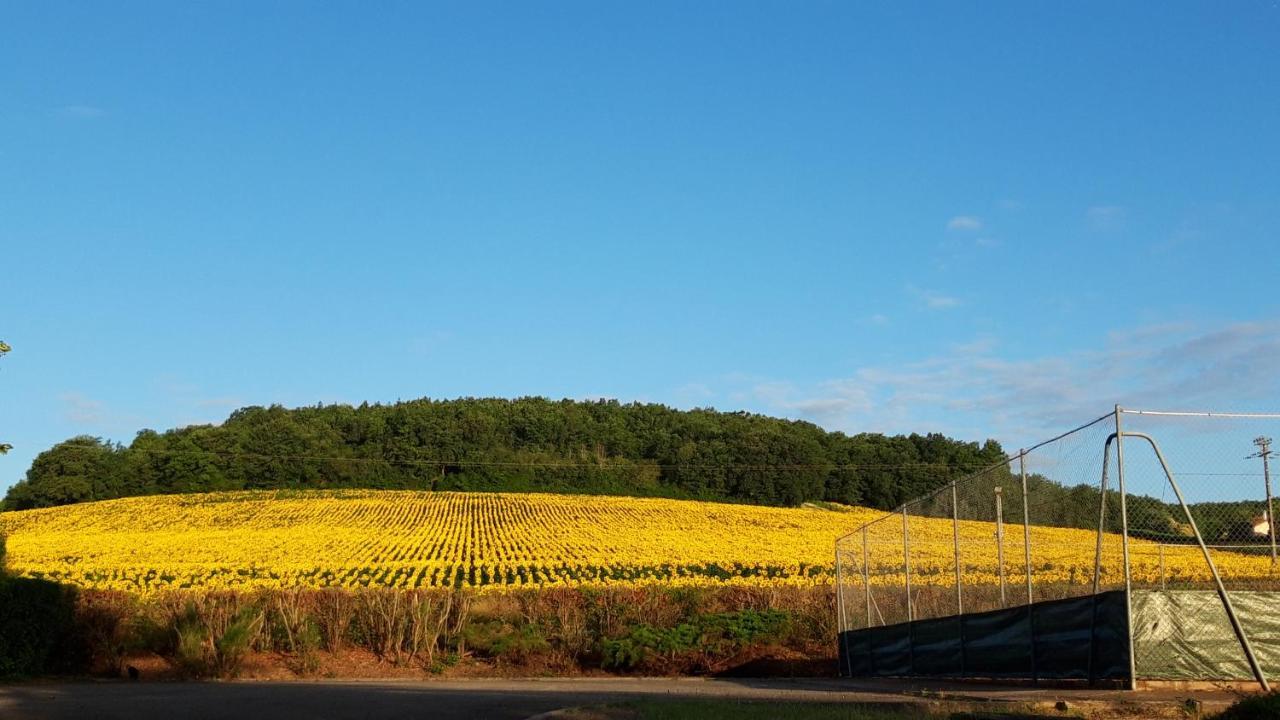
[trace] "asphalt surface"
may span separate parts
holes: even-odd
[[[339,720],[399,718],[519,720],[557,709],[622,701],[638,697],[721,698],[807,702],[918,703],[936,698],[940,688],[952,698],[1006,702],[1025,702],[1065,699],[1074,702],[1123,699],[1145,702],[1171,702],[1177,694],[1125,693],[1110,691],[960,686],[929,689],[897,683],[827,679],[766,680],[644,679],[603,679],[372,681],[344,681],[164,683],[90,682],[0,685],[0,720],[145,720],[151,718],[179,718],[195,720],[249,720],[253,718]],[[1215,705],[1228,703],[1231,698],[1195,693]]]

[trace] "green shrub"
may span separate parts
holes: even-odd
[[[776,639],[786,630],[790,619],[787,613],[776,610],[742,610],[740,611],[698,615],[671,628],[656,628],[646,625],[635,626],[623,637],[603,641],[601,648],[602,666],[606,669],[632,670],[641,667],[669,670],[686,665],[706,671],[717,661],[758,642]]]
[[[521,663],[536,655],[550,651],[550,645],[540,625],[536,623],[524,622],[515,624],[499,619],[474,620],[463,628],[462,637],[466,645],[479,652],[498,659]]]
[[[1264,718],[1280,718],[1280,693],[1273,692],[1245,698],[1237,702],[1221,713],[1212,716],[1213,720],[1252,720]]]
[[[207,612],[193,602],[188,604],[174,626],[175,639],[174,654],[175,665],[186,674],[195,677],[236,677],[261,628],[263,614],[258,608],[248,605],[241,607],[223,624],[216,614]]]
[[[435,653],[450,632],[450,621],[458,611],[453,594],[424,590],[399,590],[387,588],[367,589],[356,593],[355,615],[348,634],[353,641],[368,648],[384,660],[389,660],[398,665],[416,661],[429,667],[435,660]]]
[[[73,589],[50,582],[32,579],[0,577],[0,676],[36,675],[53,672],[79,670],[82,655],[73,642],[76,596]]]

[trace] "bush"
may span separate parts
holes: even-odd
[[[93,670],[115,674],[138,654],[163,656],[179,674],[194,677],[233,677],[241,672],[251,652],[280,654],[263,662],[280,662],[300,676],[321,672],[328,661],[320,649],[369,651],[384,661],[439,673],[469,657],[501,667],[522,667],[535,672],[568,672],[601,667],[623,672],[696,673],[720,672],[780,645],[814,658],[829,659],[830,638],[810,639],[818,624],[811,619],[830,604],[830,588],[769,591],[730,589],[677,592],[665,588],[621,589],[565,589],[482,595],[434,590],[265,589],[251,592],[173,592],[142,598],[123,593],[73,589],[37,579],[0,579],[0,675],[26,675]]]
[[[688,668],[705,672],[733,654],[758,642],[773,640],[781,636],[789,624],[789,614],[776,610],[744,610],[696,616],[671,628],[656,628],[646,625],[635,626],[625,636],[602,642],[602,667],[626,670],[645,668],[669,672]]]
[[[534,656],[548,652],[551,648],[539,623],[524,623],[515,624],[499,619],[475,620],[466,626],[462,636],[465,643],[475,650],[496,659],[510,661],[518,664],[525,663]]]
[[[420,660],[427,668],[435,663],[435,654],[443,638],[450,634],[450,619],[458,617],[461,608],[455,605],[453,593],[420,590],[370,589],[356,593],[356,615],[354,628],[361,640],[383,660],[389,660],[398,665]]]
[[[263,622],[263,612],[251,604],[241,604],[236,596],[213,596],[201,602],[189,601],[174,623],[174,664],[179,670],[192,677],[234,677],[239,674],[245,657],[251,649],[261,630]]]
[[[74,638],[76,595],[75,590],[50,582],[33,579],[0,577],[0,676],[25,676],[80,669],[82,653],[75,651]]]
[[[1273,692],[1266,694],[1258,695],[1240,700],[1221,713],[1213,716],[1213,720],[1252,720],[1264,718],[1280,718],[1280,693]]]

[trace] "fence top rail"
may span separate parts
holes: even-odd
[[[886,518],[900,515],[910,506],[927,501],[969,480],[983,475],[999,467],[1006,466],[1038,449],[1081,431],[1115,416],[1115,411],[1111,411],[1070,430],[1008,455],[1002,460],[968,473],[941,486],[926,494],[907,500],[892,510],[855,528],[849,532],[836,538],[835,542],[838,543],[861,532],[865,528]]]
[[[1248,418],[1259,419],[1280,419],[1280,413],[1247,413],[1192,411],[1166,411],[1142,410],[1123,408],[1118,408],[1119,412],[1125,414],[1159,416],[1192,417]]]

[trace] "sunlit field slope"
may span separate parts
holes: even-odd
[[[271,491],[140,497],[0,515],[0,524],[8,535],[8,570],[89,587],[146,591],[181,587],[324,586],[458,587],[583,585],[657,582],[686,585],[716,583],[810,584],[830,581],[833,538],[879,513],[867,510],[786,509],[700,502],[597,496],[380,491],[282,492]]]
[[[0,515],[0,527],[8,536],[8,571],[87,587],[146,593],[177,588],[318,587],[443,587],[488,588],[665,584],[675,586],[719,585],[800,586],[830,584],[834,576],[833,540],[884,512],[861,508],[779,508],[658,499],[550,494],[439,493],[402,491],[267,491],[138,497]],[[1083,530],[1032,528],[1036,583],[1084,584],[1090,581],[1096,534]],[[951,521],[912,517],[912,582],[943,585],[954,581]],[[993,527],[986,522],[961,522],[966,583],[997,582]],[[901,583],[901,539],[873,535],[868,539],[872,584]],[[1186,547],[1162,553],[1166,572],[1188,578],[1201,574],[1204,563]],[[1006,532],[1006,574],[1012,583],[1022,574],[1022,532]],[[1136,564],[1149,575],[1157,561],[1148,543],[1134,540]],[[1240,557],[1231,573],[1270,572],[1259,558]],[[1112,535],[1105,554],[1108,575],[1118,571],[1119,550]]]

